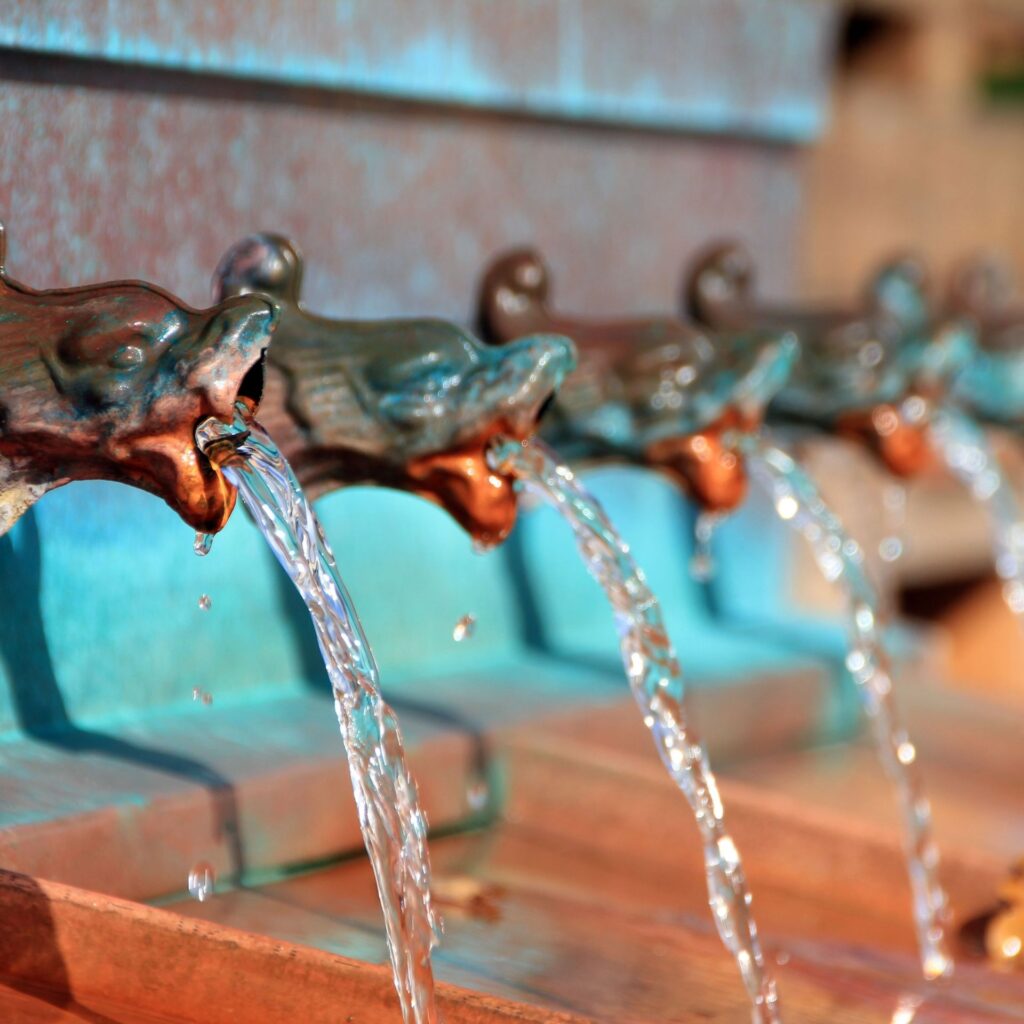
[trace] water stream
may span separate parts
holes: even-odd
[[[606,593],[614,611],[622,656],[630,686],[665,768],[691,805],[702,840],[710,905],[721,939],[734,957],[753,1006],[752,1018],[755,1024],[776,1024],[780,1020],[775,985],[767,970],[750,906],[751,901],[737,848],[725,827],[723,808],[716,783],[700,740],[687,722],[684,709],[682,675],[655,598],[623,542],[596,502],[547,448],[535,440],[527,444],[501,439],[493,447],[489,457],[496,471],[513,474],[535,495],[550,503],[570,524],[586,568]]]
[[[200,425],[196,434],[200,446],[220,465],[303,598],[310,613],[333,690],[335,707],[346,751],[364,842],[373,868],[385,922],[387,941],[405,1024],[431,1024],[437,1020],[430,956],[440,929],[431,904],[425,818],[418,807],[416,788],[407,768],[397,718],[382,698],[375,661],[316,515],[287,463],[267,434],[248,415],[242,403],[232,425],[211,418]],[[248,432],[242,444],[236,438]]]
[[[996,573],[1002,582],[1002,592],[1005,604],[1024,626],[1024,524],[1015,493],[1007,480],[985,430],[970,417],[955,408],[941,407],[933,415],[930,428],[933,444],[951,472],[969,491],[973,499],[983,506],[989,518]]]
[[[954,965],[946,944],[945,923],[948,913],[948,900],[938,878],[939,853],[932,836],[931,810],[916,763],[916,750],[898,716],[892,694],[892,674],[884,642],[877,594],[865,571],[863,553],[819,495],[812,480],[790,455],[755,434],[740,439],[752,478],[762,485],[771,497],[777,514],[799,531],[808,542],[823,577],[843,588],[847,599],[849,639],[846,666],[856,684],[871,726],[884,770],[895,788],[901,813],[916,929],[923,973],[930,980],[951,975]]]

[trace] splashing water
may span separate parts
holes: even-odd
[[[460,643],[472,638],[475,632],[476,626],[476,617],[471,614],[465,614],[458,620],[453,628],[452,635],[453,641]]]
[[[930,424],[932,440],[950,471],[969,491],[973,499],[983,506],[989,517],[996,572],[1002,582],[1003,599],[1010,610],[1024,625],[1024,526],[1016,497],[990,444],[985,430],[972,419],[957,409],[945,407],[935,411]]]
[[[819,495],[813,481],[788,454],[754,434],[740,439],[752,477],[761,484],[772,498],[777,514],[800,532],[809,543],[818,566],[825,579],[843,587],[848,601],[849,635],[846,666],[854,680],[872,728],[882,764],[896,792],[903,819],[904,841],[913,900],[913,909],[923,973],[930,980],[951,975],[954,966],[946,945],[945,924],[948,913],[947,897],[938,879],[939,853],[932,837],[931,810],[916,763],[916,749],[899,720],[892,696],[892,675],[882,636],[876,591],[865,573],[863,553]]]
[[[710,582],[715,573],[713,546],[714,534],[723,517],[720,513],[702,510],[697,514],[694,524],[694,548],[690,563],[690,575],[696,582],[705,583]]]
[[[336,711],[345,747],[365,845],[373,868],[384,918],[395,982],[405,1023],[432,1024],[438,1020],[434,1002],[434,982],[430,958],[440,927],[431,903],[426,819],[418,807],[416,787],[407,769],[397,718],[380,694],[377,666],[316,515],[283,456],[263,429],[249,417],[242,403],[231,426],[212,418],[199,425],[196,439],[209,456],[218,462],[308,606],[334,693]]]
[[[776,1024],[780,1020],[775,985],[766,968],[738,850],[725,827],[722,803],[702,745],[684,717],[682,675],[662,620],[660,608],[624,543],[595,501],[547,448],[535,440],[525,445],[518,441],[498,439],[488,456],[494,470],[515,475],[527,489],[551,504],[569,523],[588,571],[605,591],[614,610],[622,655],[631,688],[664,765],[691,805],[703,842],[710,906],[720,935],[736,962],[753,1005],[754,1024]]]
[[[919,1010],[924,1002],[923,997],[915,994],[905,994],[900,996],[891,1019],[891,1024],[913,1024]]]
[[[215,893],[216,877],[213,867],[205,861],[195,865],[190,869],[187,882],[189,892],[198,902],[204,902]]]
[[[883,521],[885,525],[885,535],[879,542],[878,551],[880,559],[889,566],[901,560],[905,552],[906,544],[904,536],[906,525],[907,497],[906,487],[901,483],[890,482],[883,487],[882,501]]]

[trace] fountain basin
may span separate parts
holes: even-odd
[[[449,1020],[682,1020],[743,1020],[744,1001],[731,966],[705,917],[702,864],[674,787],[648,752],[649,739],[626,701],[581,706],[488,733],[505,784],[502,817],[433,841],[436,893],[448,935],[437,957],[441,1007]],[[247,1020],[318,1020],[395,1021],[397,1014],[368,863],[359,855],[289,876],[265,877],[199,901],[171,902],[160,909],[7,872],[0,874],[0,913],[14,925],[4,936],[31,935],[40,941],[0,944],[0,1009],[33,1000],[42,1021],[90,1020],[89,1012],[121,1024]],[[858,745],[799,751],[793,741],[736,756],[744,737],[732,736],[732,758],[712,727],[708,737],[719,764],[733,832],[742,846],[769,955],[778,966],[787,1019],[807,1024],[827,1018],[845,1024],[885,1022],[917,987],[913,932],[905,913],[905,887],[896,824],[876,824],[876,807],[889,805],[870,750]],[[1008,834],[988,853],[965,836],[993,830],[1007,795],[1005,785],[983,802],[968,830],[956,807],[992,788],[1015,756],[1013,724],[1003,710],[925,686],[907,688],[923,763],[930,773],[940,767],[949,729],[956,729],[966,756],[988,751],[976,779],[951,785],[957,765],[949,765],[935,789],[936,822],[947,831],[943,872],[962,916],[983,906],[1002,871],[1000,851],[1013,844]],[[927,999],[920,1019],[959,1023],[1016,1019],[1024,987],[1017,976],[996,975],[963,960],[955,982]],[[734,693],[731,705],[697,705],[698,714],[724,720],[745,701]],[[629,862],[622,862],[622,835],[630,835]]]

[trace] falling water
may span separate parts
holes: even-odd
[[[948,914],[947,897],[937,877],[939,854],[931,833],[931,811],[916,764],[916,750],[900,722],[892,696],[892,677],[878,616],[878,598],[864,568],[863,553],[819,495],[813,482],[791,456],[755,435],[741,439],[752,477],[765,487],[780,518],[791,523],[809,543],[820,571],[828,581],[842,585],[848,599],[849,635],[846,665],[854,680],[872,727],[882,764],[897,793],[903,819],[904,839],[922,967],[925,978],[934,979],[952,974],[953,963],[946,946],[944,923]]]
[[[765,967],[761,946],[750,910],[750,898],[736,845],[726,830],[720,796],[703,747],[684,716],[682,675],[663,623],[660,607],[625,545],[598,504],[540,442],[497,441],[489,454],[493,468],[519,477],[527,489],[551,504],[570,524],[587,569],[605,591],[614,610],[622,655],[630,685],[664,765],[691,805],[702,837],[710,905],[720,936],[735,959],[752,1002],[754,1024],[774,1024],[780,1020],[774,982]]]
[[[397,718],[380,694],[377,666],[315,514],[288,465],[272,441],[240,404],[233,425],[209,418],[197,430],[199,445],[215,460],[238,491],[268,543],[307,604],[331,682],[365,844],[374,871],[385,922],[389,950],[405,1023],[427,1024],[437,1020],[430,955],[440,929],[431,905],[425,818],[418,807],[416,788],[407,768]]]
[[[882,562],[890,566],[895,564],[903,557],[906,547],[905,537],[907,505],[907,490],[903,483],[889,482],[883,487],[882,500],[883,522],[885,533],[878,546],[878,553]]]
[[[1003,582],[1002,591],[1005,603],[1024,624],[1024,527],[1016,497],[1005,476],[983,428],[959,410],[946,407],[935,411],[931,423],[931,434],[934,443],[949,469],[968,489],[974,500],[983,505],[989,517],[996,572]]]
[[[204,902],[214,894],[216,885],[216,876],[213,867],[207,862],[203,861],[196,864],[190,869],[187,882],[189,892],[198,902]]]
[[[713,546],[714,534],[723,517],[721,513],[701,509],[694,519],[694,543],[693,552],[690,562],[690,575],[696,582],[705,583],[710,582],[715,573]]]

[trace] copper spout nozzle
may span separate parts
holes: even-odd
[[[723,441],[721,425],[716,425],[695,434],[662,439],[648,446],[645,453],[646,464],[667,474],[704,509],[715,512],[729,512],[738,507],[745,498],[748,488],[748,479],[742,455]]]
[[[891,473],[900,478],[912,478],[926,471],[935,464],[935,454],[926,422],[909,422],[899,408],[889,403],[883,403],[866,410],[850,411],[839,416],[836,421],[836,432],[861,443],[874,453]]]

